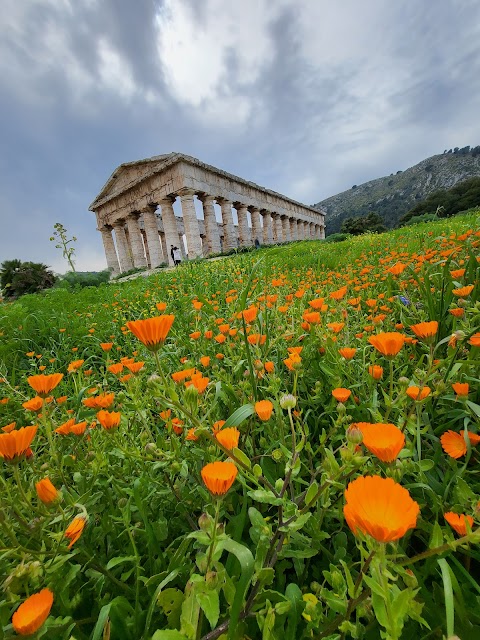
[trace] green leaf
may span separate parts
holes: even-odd
[[[305,604],[302,598],[302,592],[296,583],[291,583],[287,585],[285,592],[285,596],[291,605],[287,615],[288,621],[285,636],[285,640],[295,640],[299,635],[297,627],[300,620],[300,616],[304,608]]]
[[[186,636],[176,630],[157,630],[153,635],[151,640],[187,640]]]
[[[237,427],[254,413],[254,408],[252,404],[247,404],[240,407],[232,414],[228,418],[222,428],[233,427]]]
[[[314,498],[315,498],[318,491],[318,481],[314,480],[308,489],[305,498],[305,504],[308,506],[312,506],[316,500],[314,502]]]
[[[196,590],[196,597],[212,629],[214,628],[218,621],[220,612],[219,603],[219,596],[217,591],[213,589],[208,589],[207,584],[205,589]]]
[[[441,570],[444,588],[445,606],[446,615],[447,637],[451,637],[454,636],[454,605],[452,583],[450,573],[450,568],[446,559],[444,558],[437,560]]]
[[[443,544],[443,534],[441,526],[436,521],[432,529],[432,533],[429,545],[430,549],[438,547]]]
[[[233,554],[237,559],[241,567],[241,574],[237,582],[234,600],[230,612],[230,622],[228,634],[228,640],[235,640],[237,634],[239,618],[243,605],[244,596],[253,576],[254,566],[254,559],[250,550],[243,545],[230,539],[226,539],[222,544],[226,551]]]
[[[184,601],[182,607],[180,619],[181,623],[181,632],[184,633],[188,640],[194,640],[196,636],[200,609],[200,605],[196,597],[195,591],[193,587],[191,587],[189,592]]]
[[[277,506],[283,504],[283,499],[274,495],[272,491],[260,489],[256,490],[248,491],[248,495],[254,500],[261,503],[266,504],[276,505]]]
[[[123,557],[115,557],[110,560],[106,565],[106,569],[109,570],[125,562],[133,562],[137,559],[136,556],[127,556]]]
[[[249,470],[251,466],[251,462],[244,452],[237,448],[234,448],[233,453],[236,459],[237,459],[244,464]]]
[[[419,467],[421,471],[426,472],[430,470],[435,466],[435,462],[433,460],[429,459],[425,459],[418,462]]]

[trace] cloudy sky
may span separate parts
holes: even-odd
[[[1,0],[0,27],[0,261],[15,258],[45,262],[61,273],[67,266],[49,239],[57,220],[77,237],[77,269],[90,270],[106,267],[101,239],[88,207],[115,168],[122,163],[174,151],[182,152],[311,205],[359,183],[398,171],[449,147],[480,144],[480,1],[474,0],[231,0]]]

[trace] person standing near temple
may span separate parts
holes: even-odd
[[[172,256],[174,263],[175,266],[178,266],[181,262],[182,258],[180,250],[178,247],[173,247],[172,252]]]

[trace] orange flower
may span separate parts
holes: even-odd
[[[344,347],[339,349],[339,352],[341,356],[347,360],[351,360],[354,357],[357,350],[356,348],[352,348]]]
[[[438,321],[431,321],[429,322],[422,322],[411,326],[412,330],[418,338],[428,339],[432,338],[437,334],[438,328]]]
[[[390,478],[385,479],[378,476],[369,476],[358,478],[349,484],[345,492],[346,503],[344,507],[344,514],[348,525],[355,535],[359,531],[372,537],[376,540],[383,543],[401,539],[410,528],[415,528],[420,509],[418,504],[411,497],[407,490]]]
[[[254,345],[262,345],[265,343],[266,339],[266,335],[259,334],[257,333],[253,333],[255,334],[250,334],[247,338],[249,344]]]
[[[376,380],[381,380],[383,376],[383,367],[382,367],[378,365],[373,365],[368,368],[368,372],[370,376]]]
[[[108,430],[116,428],[119,426],[121,417],[121,412],[115,412],[111,411],[111,412],[105,410],[101,410],[96,414],[98,420],[103,427]]]
[[[85,360],[80,359],[78,360],[72,361],[68,366],[67,370],[70,374],[71,373],[78,370],[83,365],[84,361]]]
[[[198,311],[199,310],[202,308],[203,304],[203,303],[197,300],[193,300],[192,302],[194,309]]]
[[[63,377],[63,373],[57,373],[53,374],[47,375],[44,374],[32,376],[27,378],[28,383],[36,392],[40,397],[44,397],[48,396],[51,391],[59,384]]]
[[[329,296],[332,299],[336,300],[340,300],[346,295],[347,291],[347,287],[345,286],[335,291],[330,293]]]
[[[468,396],[469,390],[469,384],[467,383],[454,383],[453,382],[452,387],[456,394],[458,398],[465,398]]]
[[[304,311],[302,317],[306,322],[306,323],[315,325],[320,324],[321,320],[321,316],[319,312],[317,311]]]
[[[54,596],[51,589],[45,588],[27,598],[18,608],[13,615],[12,620],[12,625],[16,633],[23,636],[29,636],[35,633],[42,626],[49,616],[53,603]]]
[[[317,298],[317,299],[310,300],[308,304],[315,310],[321,310],[324,304],[324,298]]]
[[[255,319],[258,311],[257,307],[253,306],[243,310],[242,313],[244,319],[246,323],[252,323]]]
[[[198,440],[198,436],[195,435],[195,430],[196,430],[193,426],[192,428],[188,429],[188,431],[185,439],[188,441],[196,441]]]
[[[263,400],[255,403],[255,411],[258,417],[263,421],[267,421],[270,419],[273,409],[273,403],[268,400]]]
[[[164,343],[175,318],[175,315],[163,315],[142,320],[132,321],[127,322],[126,325],[131,332],[151,351],[158,351]]]
[[[215,435],[222,429],[222,428],[226,421],[224,420],[219,420],[214,423],[212,428],[214,436]]]
[[[412,400],[421,401],[425,399],[431,392],[431,390],[428,386],[424,386],[420,388],[416,386],[409,386],[406,391],[406,393]]]
[[[455,531],[461,536],[467,535],[467,521],[471,532],[474,520],[472,516],[463,514],[457,514],[452,512],[448,512],[444,514],[444,518]]]
[[[30,449],[30,445],[37,431],[37,425],[24,427],[5,433],[0,434],[0,457],[8,461],[14,460],[24,455],[28,456],[31,452]]]
[[[474,285],[470,285],[455,289],[452,292],[455,296],[460,297],[465,297],[469,295],[472,291],[474,289]]]
[[[199,331],[195,331],[191,333],[190,332],[189,337],[194,340],[198,340],[201,336],[201,332]]]
[[[217,440],[223,445],[226,449],[231,450],[239,446],[238,445],[240,434],[239,430],[235,427],[231,427],[219,431],[216,435]]]
[[[206,465],[202,468],[201,473],[202,478],[208,490],[214,495],[223,495],[229,490],[236,478],[238,471],[236,466],[231,462],[223,462],[217,461]]]
[[[386,333],[382,333],[369,337],[369,343],[373,345],[381,354],[387,357],[392,357],[396,356],[404,345],[405,337],[401,334],[397,332],[388,332]]]
[[[336,322],[332,323],[328,323],[328,328],[332,330],[334,333],[338,333],[342,330],[345,325],[345,323],[339,322]]]
[[[298,370],[301,366],[302,359],[298,353],[291,353],[288,359],[283,360],[284,363],[290,371]]]
[[[190,368],[182,370],[172,373],[171,376],[174,382],[179,383],[191,377],[195,372],[195,368]]]
[[[125,365],[129,370],[131,373],[135,374],[139,372],[144,366],[146,362],[130,362]]]
[[[210,365],[210,357],[208,356],[202,356],[200,359],[200,364],[201,362],[202,366],[207,367]]]
[[[405,269],[406,265],[400,262],[397,262],[397,263],[388,269],[387,268],[387,272],[391,273],[393,275],[398,275],[402,273]]]
[[[474,333],[469,340],[469,344],[476,347],[480,347],[480,333]]]
[[[70,540],[68,547],[69,550],[73,545],[81,536],[86,523],[86,519],[80,516],[75,518],[70,524],[63,535]]]
[[[102,349],[104,352],[108,352],[112,349],[113,345],[112,341],[107,343],[100,343],[100,345]]]
[[[166,307],[167,307],[167,303],[163,302],[158,302],[157,304],[156,302],[156,307],[159,312],[161,312],[165,311]]]
[[[333,397],[338,401],[336,402],[341,402],[343,403],[347,401],[351,394],[351,390],[344,388],[336,388],[331,391]]]
[[[273,373],[275,369],[275,367],[274,362],[270,361],[266,361],[264,364],[265,371],[268,373]]]
[[[9,433],[14,430],[16,426],[16,422],[11,422],[13,423],[10,423],[1,428],[1,431],[5,433]]]
[[[43,400],[41,397],[37,396],[21,404],[27,410],[31,411],[36,412],[40,411],[43,405]]]
[[[196,375],[189,381],[184,384],[188,387],[193,385],[197,390],[200,394],[204,392],[208,385],[210,380],[206,376],[205,378],[200,375]]]
[[[363,438],[363,443],[367,449],[383,462],[393,462],[397,457],[399,453],[405,445],[405,437],[401,430],[394,425],[389,423],[362,423],[354,424],[362,432]]]
[[[183,432],[183,428],[184,422],[180,419],[175,417],[171,420],[171,424],[174,432],[178,435],[182,434]]]
[[[460,308],[455,308],[449,309],[449,313],[455,317],[459,318],[464,316],[464,309],[459,307]]]
[[[115,363],[111,365],[108,366],[108,371],[109,371],[115,375],[117,375],[122,372],[124,367],[123,363],[119,362],[121,363]]]
[[[56,501],[60,494],[48,477],[46,477],[35,484],[35,488],[37,493],[38,498],[45,504],[49,504]]]
[[[467,449],[467,445],[463,435],[450,430],[441,435],[440,441],[444,451],[452,458],[457,459],[461,457],[466,453]]]
[[[114,400],[115,394],[113,393],[103,393],[96,396],[91,397],[83,400],[83,404],[89,408],[100,409],[105,409],[111,406]]]

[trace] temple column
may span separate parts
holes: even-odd
[[[133,264],[130,255],[124,225],[124,220],[118,220],[112,225],[115,231],[115,235],[121,272],[128,271],[133,268]]]
[[[178,247],[180,250],[183,246],[183,242],[179,235],[176,218],[173,210],[172,201],[170,198],[165,198],[159,202],[161,209],[161,215],[163,224],[166,249],[165,260],[172,266],[175,264],[171,255],[171,247]]]
[[[289,220],[288,216],[284,215],[281,216],[281,221],[283,229],[283,237],[285,242],[287,242],[291,241],[291,237]]]
[[[275,219],[277,230],[277,242],[281,243],[285,242],[285,240],[283,232],[283,227],[281,218],[280,214],[276,214],[276,221]]]
[[[224,235],[223,238],[223,251],[226,251],[237,248],[236,234],[233,221],[232,212],[232,202],[222,198],[220,201],[222,216],[222,223]],[[218,198],[216,202],[219,202]]]
[[[297,219],[296,221],[297,233],[297,238],[299,241],[303,240],[303,225],[301,220]]]
[[[214,204],[215,197],[207,194],[201,198],[203,206],[206,241],[205,254],[220,253],[221,251],[220,237],[215,213]]]
[[[168,265],[168,253],[165,235],[165,233],[161,231],[159,233],[161,243],[163,258],[163,263],[167,263]]]
[[[100,227],[99,231],[101,232],[104,249],[107,262],[107,266],[112,275],[116,275],[120,273],[120,267],[116,252],[114,240],[112,236],[112,229],[110,226]]]
[[[195,190],[191,189],[183,189],[179,192],[181,203],[184,226],[188,249],[188,256],[190,260],[198,257],[202,257],[202,244],[200,236],[200,232],[194,201]]]
[[[295,242],[298,238],[297,234],[297,230],[296,219],[294,218],[289,218],[290,231],[291,240]]]
[[[277,218],[277,214],[273,211],[270,215],[271,219],[271,223],[272,243],[274,244],[278,242],[277,229],[277,223],[276,225]]]
[[[162,249],[160,241],[157,218],[155,213],[156,209],[156,205],[150,205],[143,212],[143,217],[146,240],[146,247],[148,251],[150,259],[150,266],[152,269],[160,265],[163,261]]]
[[[133,262],[135,268],[147,267],[147,263],[144,250],[142,237],[138,223],[139,213],[131,213],[126,217],[127,227],[129,234],[130,244],[132,252]]]
[[[263,244],[269,245],[273,243],[272,222],[271,212],[263,209]]]
[[[260,219],[260,211],[256,208],[252,208],[251,210],[252,230],[252,234],[253,242],[254,244],[256,239],[260,244],[262,241],[262,231]]]
[[[240,246],[252,246],[252,240],[249,225],[248,227],[247,205],[240,204],[236,209],[238,218],[238,230],[239,240]]]
[[[149,250],[148,246],[146,233],[144,229],[140,228],[140,231],[142,238],[147,265],[147,268],[151,268],[151,263]]]
[[[326,226],[322,225],[320,227],[320,239],[325,239],[325,227]]]

